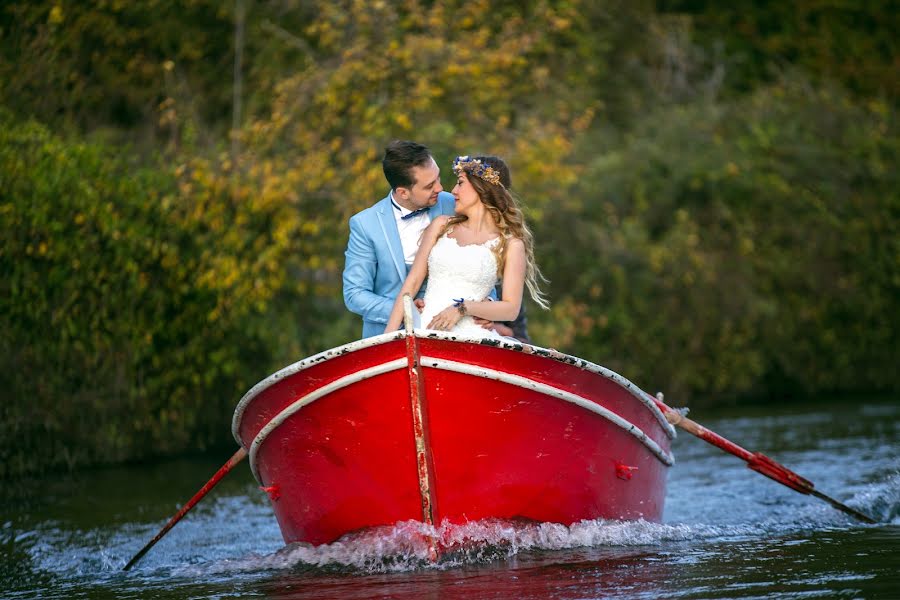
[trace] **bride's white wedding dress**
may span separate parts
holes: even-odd
[[[497,263],[493,248],[499,241],[498,237],[481,244],[471,244],[460,246],[456,240],[448,236],[448,232],[439,238],[431,250],[428,260],[428,278],[426,291],[424,297],[425,306],[416,326],[427,327],[433,317],[460,298],[479,302],[489,296],[497,282]],[[466,315],[454,327],[451,332],[480,337],[502,337],[494,331],[486,329],[476,324],[473,317]]]

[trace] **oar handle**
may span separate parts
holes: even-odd
[[[667,421],[671,424],[687,431],[693,435],[715,446],[748,462],[753,459],[753,453],[732,442],[692,420],[686,417],[680,412],[670,407],[658,399],[650,397],[653,400],[663,413]]]

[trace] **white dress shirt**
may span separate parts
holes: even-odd
[[[407,265],[411,265],[414,260],[421,241],[423,232],[427,228],[431,221],[428,212],[424,212],[405,220],[401,218],[412,212],[402,207],[394,200],[393,194],[391,191],[391,202],[393,206],[393,213],[397,224],[405,261]]]

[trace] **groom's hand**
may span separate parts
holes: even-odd
[[[506,337],[515,337],[512,329],[508,326],[502,323],[494,323],[493,330],[500,335]]]
[[[416,298],[413,303],[420,313],[424,310],[425,304],[424,300],[421,298]]]
[[[483,328],[490,330],[494,328],[494,321],[484,319],[473,315],[473,318],[476,324]]]

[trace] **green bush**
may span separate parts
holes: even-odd
[[[0,421],[0,478],[46,467],[70,467],[82,464],[112,462],[203,447],[226,438],[231,408],[252,379],[270,366],[268,349],[238,327],[238,319],[254,312],[240,309],[211,320],[220,293],[196,282],[203,254],[201,227],[177,218],[180,197],[173,174],[133,167],[119,153],[94,145],[62,141],[35,123],[16,123],[5,113],[0,114],[0,228],[4,236],[0,258],[0,388],[3,394]]]
[[[895,268],[900,251],[900,188],[895,167],[900,157],[894,112],[880,102],[856,103],[836,89],[806,87],[801,83],[772,86],[730,103],[700,102],[659,109],[621,139],[586,139],[591,158],[573,202],[538,225],[546,271],[554,276],[554,296],[560,300],[549,321],[536,324],[541,334],[579,354],[616,368],[647,387],[667,391],[674,399],[712,402],[729,397],[898,389],[896,340],[900,329],[900,288]],[[551,248],[563,231],[568,241],[560,253]]]

